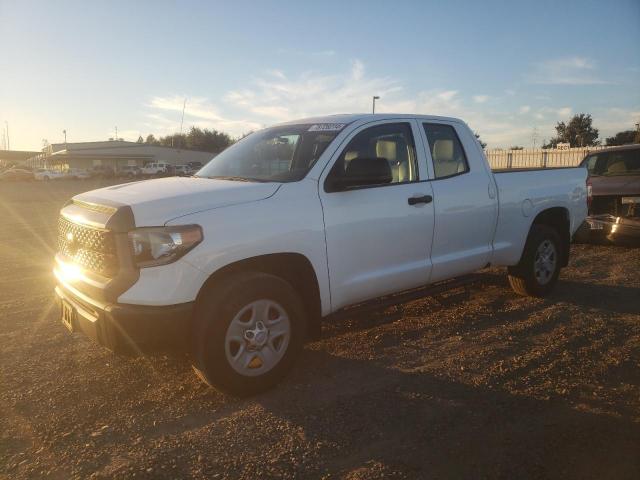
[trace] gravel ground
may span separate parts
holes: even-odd
[[[522,298],[511,292],[500,269],[483,271],[479,283],[373,314],[347,319],[324,327],[322,339],[307,346],[297,368],[279,388],[243,401],[207,388],[196,379],[186,359],[163,356],[140,358],[118,357],[61,326],[53,300],[52,257],[58,208],[74,193],[97,187],[96,182],[65,182],[0,184],[0,478],[361,478],[640,478],[640,249],[600,245],[574,245],[570,267],[564,270],[555,293],[547,299]]]

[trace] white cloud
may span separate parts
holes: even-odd
[[[275,123],[318,115],[370,111],[372,94],[382,97],[376,103],[376,111],[381,113],[400,112],[460,117],[488,143],[490,148],[518,145],[529,146],[534,126],[538,126],[540,139],[553,137],[555,122],[569,119],[573,111],[571,107],[552,104],[550,100],[545,102],[548,106],[534,108],[528,105],[505,107],[503,103],[488,102],[485,94],[466,97],[456,89],[431,89],[415,92],[406,92],[400,81],[392,77],[371,75],[361,61],[355,60],[345,71],[333,74],[307,71],[294,75],[275,69],[268,71],[251,81],[223,94],[220,99],[213,100],[201,97],[187,97],[184,126],[186,131],[191,125],[222,130],[235,136]],[[178,131],[184,95],[153,97],[148,103],[146,131],[161,135]],[[609,112],[600,118],[594,111],[594,123],[599,129],[599,118],[605,119],[612,128],[616,125],[616,116],[625,119],[618,122],[633,125],[629,118],[637,109],[626,112]]]
[[[611,136],[620,131],[629,130],[634,130],[636,124],[640,122],[640,105],[634,109],[614,108],[608,108],[601,111],[595,111],[593,115],[594,122],[594,127],[600,129],[600,138],[603,139],[608,136]]]
[[[256,80],[248,87],[231,91],[224,96],[225,102],[229,108],[243,110],[248,114],[260,117],[271,123],[315,115],[352,112],[367,112],[371,107],[371,96],[376,95],[382,97],[377,103],[379,111],[383,111],[388,105],[392,104],[401,88],[397,82],[387,77],[369,78],[366,74],[364,64],[356,59],[346,73],[339,75],[325,75],[314,72],[304,72],[295,78],[269,73],[264,77]]]
[[[532,71],[528,75],[528,79],[531,83],[555,85],[592,85],[609,83],[595,76],[595,65],[593,61],[587,58],[575,56],[548,60],[533,65]]]
[[[206,98],[179,96],[175,95],[167,97],[153,97],[147,106],[155,112],[147,114],[149,121],[145,125],[149,127],[157,134],[173,133],[179,130],[183,107],[184,105],[184,124],[185,130],[192,126],[215,129],[238,135],[262,127],[259,123],[241,119],[230,119],[219,113],[219,109]]]

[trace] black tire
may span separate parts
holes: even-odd
[[[239,396],[246,396],[266,390],[276,385],[291,369],[303,346],[306,333],[306,321],[302,301],[290,284],[278,277],[269,274],[254,272],[243,272],[227,277],[201,296],[196,306],[192,335],[192,364],[197,375],[206,383],[220,390]],[[235,316],[246,306],[255,301],[264,299],[274,301],[286,312],[290,323],[290,339],[283,356],[273,368],[256,376],[247,376],[236,371],[231,365],[225,350],[225,339],[228,328]]]
[[[514,267],[509,267],[508,272],[509,283],[514,291],[519,294],[525,296],[543,297],[550,293],[554,288],[558,278],[561,267],[562,243],[561,239],[558,233],[554,228],[544,225],[533,225],[530,230],[522,257],[518,265]],[[538,250],[545,242],[549,242],[553,245],[555,252],[554,266],[547,277],[547,270],[543,269],[542,275],[536,267],[536,263]],[[537,271],[539,275],[535,275]]]

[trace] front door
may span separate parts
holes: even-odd
[[[336,152],[327,171],[320,179],[320,194],[324,215],[332,310],[387,294],[416,287],[428,283],[431,269],[430,254],[434,221],[431,184],[427,181],[426,162],[423,148],[416,149],[414,138],[420,139],[417,122],[392,120],[371,123],[356,129],[344,142],[345,146]],[[365,176],[373,174],[379,178],[381,183],[352,187],[335,192],[328,186],[336,176]]]

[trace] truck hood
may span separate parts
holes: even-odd
[[[119,205],[129,205],[133,212],[136,226],[157,226],[184,215],[201,211],[264,199],[273,195],[279,189],[280,183],[260,183],[190,177],[169,177],[117,185],[91,191],[75,196],[72,200],[94,204]]]
[[[592,185],[593,196],[610,196],[633,195],[640,195],[640,175],[620,175],[616,176],[591,176],[590,179]]]

